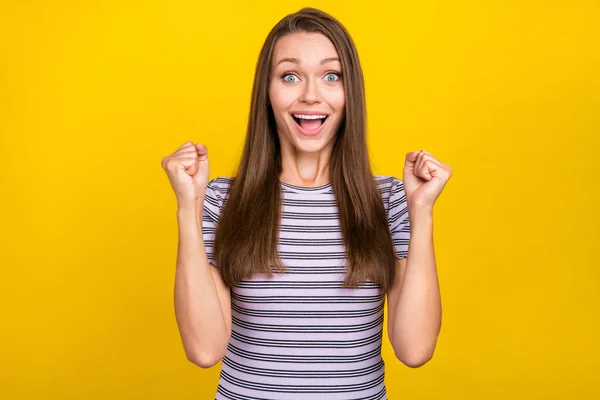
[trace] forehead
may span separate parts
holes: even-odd
[[[320,33],[313,33],[301,32],[286,35],[277,40],[274,48],[273,59],[273,65],[283,58],[296,58],[302,63],[308,64],[312,62],[319,63],[322,59],[339,56],[332,42],[324,35]]]

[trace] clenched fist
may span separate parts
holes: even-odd
[[[177,197],[178,202],[186,202],[197,201],[203,199],[209,178],[209,170],[208,151],[207,147],[199,143],[195,144],[189,140],[181,146],[172,154],[163,158],[161,164],[168,176],[171,185]]]

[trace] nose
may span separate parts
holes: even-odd
[[[299,100],[307,104],[312,104],[321,102],[321,96],[320,89],[317,82],[313,79],[309,79],[304,86],[301,96]]]

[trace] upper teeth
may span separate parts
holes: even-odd
[[[293,114],[294,117],[304,119],[323,119],[327,117],[327,115],[309,115],[297,114]]]

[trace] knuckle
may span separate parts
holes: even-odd
[[[167,169],[168,167],[169,169],[173,167],[176,163],[176,159],[172,158],[169,158],[166,162]]]

